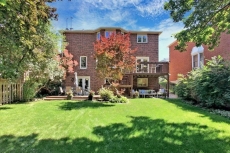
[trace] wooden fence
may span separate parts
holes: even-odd
[[[4,79],[0,79],[0,105],[8,103],[10,103],[22,100],[22,95],[23,93],[22,94],[23,84],[21,82],[15,83],[11,83],[8,81]]]

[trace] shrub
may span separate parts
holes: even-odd
[[[109,102],[114,103],[118,103],[119,102],[119,98],[117,96],[113,96],[109,101]]]
[[[28,102],[28,101],[32,101],[32,100],[35,96],[37,87],[38,85],[34,82],[30,80],[27,80],[23,85],[23,101]]]
[[[199,69],[193,70],[189,73],[188,73],[187,77],[181,77],[179,82],[176,87],[176,91],[179,97],[181,97],[184,99],[192,99],[199,103],[200,103],[204,106],[218,108],[229,107],[230,103],[230,93],[229,95],[230,87],[230,68],[229,63],[225,62],[222,57],[218,56],[219,57],[213,57],[212,60],[208,60],[207,65]]]
[[[112,91],[106,88],[102,88],[99,90],[99,94],[101,98],[105,101],[109,101],[113,96],[114,98],[114,95]]]
[[[123,96],[121,96],[120,100],[119,98],[120,102],[121,103],[125,103],[129,102],[128,98]]]
[[[123,96],[120,97],[120,98],[116,96],[113,96],[109,101],[109,102],[114,103],[125,103],[129,102],[128,98],[127,98]]]

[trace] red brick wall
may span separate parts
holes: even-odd
[[[221,36],[220,41],[220,43],[218,47],[214,47],[216,48],[212,51],[208,51],[208,47],[204,46],[205,49],[204,52],[205,59],[211,59],[211,57],[215,56],[220,55],[225,59],[230,59],[230,34],[223,33]]]
[[[73,54],[75,60],[77,60],[79,64],[75,67],[74,71],[78,73],[78,76],[90,76],[90,88],[93,90],[97,91],[104,83],[104,79],[99,79],[96,72],[95,68],[96,62],[92,57],[94,50],[93,44],[96,40],[96,33],[72,33],[70,32],[65,34],[66,37],[66,41],[70,44],[66,47],[68,51]],[[133,48],[137,47],[137,51],[135,55],[136,56],[148,56],[151,62],[152,61],[158,61],[158,35],[153,35],[155,34],[148,35],[148,43],[137,43],[137,34],[131,34],[130,37],[132,47],[130,48]],[[68,74],[65,81],[65,85],[74,87],[74,73],[70,73],[72,74]],[[87,69],[80,69],[80,56],[87,56]],[[156,78],[151,78],[149,84],[151,88],[158,86],[158,79]],[[102,36],[105,30],[101,29],[103,30],[99,30]]]
[[[77,60],[79,64],[74,68],[74,71],[78,73],[78,76],[90,76],[90,88],[93,90],[97,91],[104,83],[103,79],[98,79],[100,78],[96,77],[96,72],[95,68],[96,62],[93,58],[92,56],[94,52],[93,43],[94,42],[96,41],[96,32],[95,34],[81,33],[70,33],[66,34],[66,41],[70,44],[67,46],[67,50],[69,50],[73,55],[75,60]],[[87,69],[80,69],[80,56],[87,56]],[[65,83],[66,86],[75,86],[73,81],[70,80],[73,78],[74,78],[74,73],[72,73],[67,76]]]
[[[137,46],[137,51],[135,55],[136,56],[145,56],[150,58],[148,59],[152,62],[157,62],[158,60],[158,44],[159,40],[158,39],[158,35],[150,34],[152,35],[148,34],[148,43],[137,43],[137,34],[131,34],[130,37],[131,44],[132,48],[136,48]]]
[[[177,43],[177,41],[169,46],[169,58],[170,62],[169,69],[170,77],[170,81],[174,81],[177,80],[177,76],[178,74],[182,74],[186,75],[188,72],[192,70],[192,59],[191,54],[192,48],[196,45],[193,43],[188,43],[187,51],[183,52],[182,53],[174,49]],[[228,34],[223,33],[221,36],[220,42],[219,46],[214,49],[213,51],[209,51],[207,46],[203,45],[204,49],[204,60],[206,64],[207,60],[211,59],[211,57],[219,55],[226,59],[230,59],[230,35]]]
[[[170,46],[169,47],[169,65],[170,81],[174,81],[177,80],[177,75],[180,74],[186,75],[187,73],[187,72],[191,71],[192,67],[192,64],[191,51],[194,46],[194,43],[189,43],[187,49],[187,51],[183,52],[179,52],[178,50],[174,50],[174,49],[177,44],[177,42],[176,42]]]
[[[158,62],[158,45],[159,39],[158,35],[150,34],[148,34],[148,43],[137,43],[137,34],[131,34],[130,37],[131,44],[132,48],[136,48],[137,46],[137,52],[136,50],[135,56],[144,57],[149,57],[149,61],[154,62]],[[149,78],[148,81],[148,88],[152,89],[156,89],[154,88],[159,87],[158,78]],[[133,83],[134,85],[134,89],[138,88],[137,87],[136,85],[137,83],[137,79],[135,78]]]

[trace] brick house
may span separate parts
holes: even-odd
[[[65,36],[68,43],[67,50],[73,54],[75,60],[77,60],[79,64],[75,67],[74,71],[77,72],[77,76],[78,86],[82,87],[83,90],[90,89],[96,91],[104,85],[106,81],[104,79],[97,77],[96,68],[96,60],[92,56],[94,52],[94,48],[93,43],[102,36],[109,37],[110,33],[115,31],[121,33],[130,33],[131,48],[138,48],[135,54],[136,58],[136,70],[130,73],[125,74],[119,85],[120,88],[126,88],[130,90],[132,89],[136,90],[141,89],[153,89],[158,90],[159,86],[158,77],[164,75],[168,76],[168,62],[158,62],[158,44],[159,40],[158,38],[161,32],[157,31],[128,31],[124,29],[117,27],[101,27],[94,30],[66,30],[62,31],[63,35]],[[66,79],[64,82],[65,86],[70,86],[75,87],[75,73],[71,73],[67,75]],[[142,61],[144,63],[138,63]]]
[[[187,43],[187,51],[183,52],[179,52],[179,51],[174,49],[177,44],[177,41],[175,41],[168,46],[169,48],[169,63],[170,61],[169,71],[170,75],[169,80],[173,84],[177,82],[178,76],[178,74],[182,74],[185,75],[189,72],[194,68],[196,68],[206,64],[207,60],[211,60],[211,57],[220,55],[225,59],[230,59],[230,34],[222,33],[220,40],[220,43],[218,47],[215,47],[213,51],[209,51],[207,46],[203,45],[199,47],[194,46],[196,44],[191,42]]]

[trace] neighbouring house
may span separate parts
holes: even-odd
[[[70,86],[75,87],[75,81],[77,81],[77,85],[84,90],[90,90],[98,91],[106,82],[106,80],[101,78],[97,77],[96,68],[96,61],[93,57],[94,49],[93,43],[101,37],[99,36],[109,37],[111,32],[130,33],[131,48],[138,48],[135,54],[136,58],[136,69],[132,72],[126,73],[123,78],[120,82],[119,88],[124,88],[129,89],[126,91],[144,89],[148,89],[159,90],[159,84],[158,79],[161,75],[169,79],[169,62],[158,62],[159,40],[159,35],[162,33],[158,31],[128,31],[119,27],[101,27],[94,30],[67,30],[61,31],[66,38],[68,45],[66,49],[74,56],[74,60],[77,60],[79,64],[75,67],[74,72],[76,73],[68,73],[64,82],[65,86]]]
[[[169,81],[173,84],[177,83],[178,79],[178,74],[182,74],[185,75],[192,70],[192,69],[201,67],[201,66],[206,64],[207,60],[211,60],[211,57],[220,55],[225,59],[230,59],[230,34],[222,33],[218,47],[215,47],[213,51],[210,51],[206,45],[204,45],[197,47],[196,48],[195,43],[191,42],[187,43],[187,47],[185,52],[178,52],[180,51],[174,49],[177,44],[177,41],[175,41],[168,46],[169,48],[169,60],[170,64],[169,69],[170,77]]]

